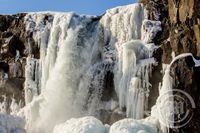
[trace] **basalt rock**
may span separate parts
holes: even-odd
[[[200,55],[200,4],[199,0],[140,0],[144,5],[148,11],[149,19],[158,19],[161,21],[163,30],[157,35],[154,41],[156,45],[160,45],[161,50],[160,54],[153,54],[157,59],[161,59],[161,64],[170,64],[174,57],[180,54],[185,53],[191,53],[198,59]],[[200,82],[200,67],[194,67],[194,63],[191,57],[186,57],[188,58],[181,59],[173,63],[171,70],[171,74],[175,81],[174,89],[182,90],[189,94],[194,100],[197,108],[193,109],[189,106],[186,107],[185,110],[189,110],[193,115],[192,120],[184,126],[180,128],[176,129],[170,129],[170,132],[175,133],[200,133],[200,123],[199,118],[200,120],[199,108],[200,104],[199,100]],[[159,13],[159,19],[155,14]],[[188,106],[189,105],[189,101],[187,101]]]
[[[175,95],[184,98],[185,103],[183,115],[188,111],[189,113],[188,118],[183,121],[182,123],[177,123],[180,125],[187,124],[179,128],[173,129],[172,128],[170,132],[173,133],[191,133],[189,132],[195,133],[199,133],[200,131],[199,121],[200,115],[199,111],[200,105],[199,92],[200,94],[200,67],[195,67],[194,64],[193,60],[191,56],[184,58],[177,61],[172,65],[171,72],[175,82],[174,85],[174,89],[182,90],[191,96],[192,100],[191,102],[187,96],[177,92],[173,94]],[[182,119],[180,118],[181,112],[179,115],[179,113],[175,115],[175,117],[176,119],[181,121]],[[180,102],[183,100],[179,99],[175,99],[178,101],[176,102]],[[192,106],[192,103],[195,103],[195,107]],[[191,117],[191,120],[187,120],[190,119]]]
[[[23,14],[9,15],[0,15],[0,88],[1,96],[6,95],[8,99],[9,102],[12,96],[13,97],[19,102],[21,99],[23,102],[23,89],[25,77],[25,73],[26,57],[30,55],[31,55],[37,58],[39,57],[38,53],[39,50],[36,43],[35,43],[32,38],[32,41],[30,41],[31,35],[26,32],[26,26],[24,21],[25,13],[21,13]]]

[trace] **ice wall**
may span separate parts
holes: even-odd
[[[151,75],[151,70],[153,65],[156,65],[156,61],[151,57],[153,52],[155,48],[155,45],[151,43],[157,32],[161,30],[161,23],[158,21],[150,21],[146,19],[146,13],[144,7],[140,4],[135,4],[124,7],[118,7],[107,11],[100,21],[103,31],[102,29],[99,33],[103,34],[101,39],[99,40],[115,51],[115,66],[114,70],[115,84],[115,89],[117,93],[119,100],[119,104],[121,109],[125,107],[126,109],[127,116],[139,119],[143,118],[145,108],[147,107],[148,99],[148,94],[150,86],[149,79]]]
[[[44,32],[50,32],[49,36],[41,36],[42,39],[47,40],[46,43],[41,41],[39,44],[41,51],[40,51],[43,56],[40,60],[41,74],[42,78],[40,91],[41,89],[40,99],[41,99],[39,103],[37,100],[33,101],[31,108],[36,108],[37,104],[39,104],[38,110],[34,112],[34,116],[39,116],[33,121],[28,121],[34,125],[34,127],[29,127],[31,132],[52,132],[54,126],[72,117],[76,117],[82,114],[81,110],[74,104],[76,94],[78,90],[79,83],[83,75],[85,70],[90,64],[91,56],[90,52],[93,47],[95,38],[95,24],[92,24],[92,17],[84,16],[79,16],[73,13],[55,13],[51,14],[53,18],[52,26],[50,31],[43,30],[44,34],[48,34]],[[28,16],[38,23],[43,23],[38,21],[42,21],[33,18],[37,14],[31,14]],[[39,33],[42,31],[37,31],[36,36]],[[35,28],[33,25],[32,29],[37,28],[37,24]],[[39,12],[37,16],[42,16]],[[29,18],[26,22],[29,23]],[[48,37],[45,39],[43,38]]]
[[[77,119],[73,118],[71,119],[62,124],[55,126],[54,131],[53,133],[108,133],[106,128],[102,123],[102,122],[93,117],[84,117],[82,118]]]
[[[113,124],[110,128],[110,129],[109,133],[158,133],[158,129],[155,124],[151,123],[154,121],[149,122],[145,120],[140,120],[128,119],[124,119],[122,120],[121,120]]]
[[[87,115],[95,115],[95,113],[101,107],[102,103],[101,99],[103,87],[104,79],[107,72],[112,72],[114,75],[115,89],[118,96],[120,109],[126,108],[127,117],[132,117],[138,119],[144,118],[144,112],[148,105],[148,95],[151,85],[149,82],[153,65],[156,65],[156,61],[152,57],[152,53],[156,47],[152,43],[152,39],[160,29],[160,23],[156,21],[149,21],[145,19],[145,11],[142,4],[134,4],[126,6],[120,7],[108,10],[101,18],[94,16],[77,15],[73,13],[28,13],[25,18],[27,31],[38,45],[40,49],[40,59],[35,59],[31,54],[27,59],[26,71],[25,92],[27,106],[21,112],[27,120],[27,128],[29,133],[49,133],[53,131],[54,126],[64,122],[73,117],[79,117]]]

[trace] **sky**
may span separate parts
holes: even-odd
[[[118,6],[130,4],[134,3],[138,0],[0,0],[1,1],[0,8],[0,14],[13,14],[23,12],[27,12],[46,11],[56,11],[67,12],[71,11],[75,12],[79,14],[98,15],[100,15],[104,13],[107,9]]]

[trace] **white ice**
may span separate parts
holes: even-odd
[[[173,92],[174,80],[170,73],[171,66],[178,60],[186,57],[191,56],[195,64],[195,68],[196,67],[200,66],[200,61],[194,58],[192,54],[190,53],[183,53],[173,58],[172,62],[169,65],[163,64],[164,75],[161,87],[159,90],[159,96],[156,103],[152,109],[151,114],[151,115],[159,120],[161,125],[161,129],[163,133],[166,133],[170,131],[168,130],[171,126],[173,129],[174,125],[174,113],[175,115],[174,109],[174,105]]]
[[[55,133],[60,132],[65,132],[62,130],[73,130],[77,131],[81,130],[90,132],[97,131],[102,132],[107,130],[102,123],[94,118],[90,118],[70,119],[88,115],[94,115],[97,110],[101,108],[102,104],[101,98],[105,75],[108,71],[114,73],[115,77],[114,81],[115,87],[119,100],[119,105],[121,108],[126,107],[127,111],[127,116],[139,119],[144,118],[144,112],[147,107],[149,93],[151,86],[149,79],[151,75],[153,65],[156,65],[156,60],[151,56],[156,47],[153,43],[149,44],[155,36],[157,32],[161,30],[159,21],[149,21],[145,19],[145,10],[143,4],[133,4],[127,6],[117,7],[109,10],[97,21],[93,21],[98,18],[91,16],[80,16],[73,13],[28,13],[25,18],[27,31],[37,44],[40,49],[40,59],[35,59],[31,54],[27,59],[26,69],[25,93],[26,106],[19,112],[27,121],[26,126],[28,133],[50,133],[54,130]],[[134,127],[127,125],[129,120],[122,121],[122,126],[127,127],[127,130],[136,128],[139,133],[150,132],[154,130],[139,121],[130,120]],[[105,105],[108,109],[112,109],[116,108],[117,104],[113,104],[113,106]],[[29,45],[28,53],[32,52],[30,40]],[[115,130],[115,125],[111,129]],[[80,128],[75,125],[81,125]]]
[[[126,119],[125,119],[118,121],[112,125],[111,124],[110,131],[109,133],[158,133],[158,129],[157,126],[147,121],[143,120]]]
[[[78,118],[73,118],[66,121],[65,123],[61,124],[55,126],[54,131],[53,133],[107,133],[107,129],[102,123],[102,122],[97,119],[93,117],[89,117],[90,116],[86,117]]]

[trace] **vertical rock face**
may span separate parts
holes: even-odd
[[[12,15],[14,16],[6,15],[0,15],[0,60],[1,58],[0,67],[1,75],[0,80],[1,78],[0,88],[1,96],[5,95],[9,98],[6,100],[10,101],[10,98],[13,97],[19,101],[19,100],[23,99],[23,96],[21,92],[23,89],[24,76],[23,72],[23,66],[25,65],[23,57],[25,57],[25,52],[24,54],[26,41],[25,31],[24,33],[25,27],[23,21],[23,16],[24,18],[25,14],[20,14],[16,15]],[[19,57],[16,58],[17,54],[21,56],[18,58]]]
[[[140,0],[146,7],[149,12],[148,13],[149,19],[157,19],[155,14],[159,11],[159,19],[162,23],[162,27],[163,31],[159,33],[155,39],[156,44],[161,46],[161,50],[154,53],[163,53],[161,54],[155,54],[154,56],[159,59],[161,59],[161,63],[165,64],[169,64],[175,56],[184,53],[192,53],[198,59],[200,55],[200,10],[200,2],[197,0]],[[173,89],[177,89],[182,90],[190,94],[194,101],[196,105],[196,109],[194,110],[189,107],[185,107],[193,113],[193,117],[191,121],[185,126],[178,129],[171,129],[170,132],[181,132],[179,133],[187,132],[187,133],[191,132],[196,133],[200,132],[199,119],[200,117],[198,109],[200,105],[199,96],[200,87],[199,84],[200,74],[199,67],[194,67],[194,63],[190,57],[186,58],[180,59],[173,63],[171,70],[171,74],[175,80],[175,84]]]
[[[0,92],[1,96],[5,95],[9,104],[12,101],[10,100],[13,96],[19,103],[20,99],[23,102],[24,97],[22,92],[23,92],[25,76],[25,72],[26,58],[28,55],[32,55],[36,58],[40,57],[39,56],[38,54],[39,49],[33,39],[31,41],[32,35],[28,33],[27,33],[25,28],[26,28],[24,21],[25,13],[21,13],[23,14],[9,15],[0,15],[0,77]],[[0,97],[1,101],[3,97]]]

